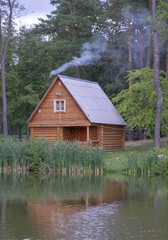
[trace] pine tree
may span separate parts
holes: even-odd
[[[51,0],[51,4],[56,7],[56,10],[51,12],[47,20],[40,19],[42,23],[37,27],[38,31],[44,34],[50,34],[51,39],[56,39],[56,42],[62,42],[62,46],[65,45],[65,50],[63,46],[62,49],[64,57],[65,55],[64,61],[67,61],[67,56],[70,60],[73,57],[79,57],[80,53],[80,49],[83,43],[89,41],[93,34],[96,28],[97,24],[96,24],[100,14],[101,10],[101,1],[95,0],[86,0],[82,1],[74,0]],[[76,66],[75,73],[76,77],[80,77],[80,73],[79,66]],[[61,66],[64,63],[62,62]]]
[[[155,89],[157,97],[156,110],[155,131],[154,140],[155,144],[155,148],[160,148],[160,134],[161,118],[162,106],[163,102],[162,93],[160,85],[159,73],[160,63],[159,52],[158,35],[157,24],[156,5],[156,0],[152,0],[152,10],[153,28],[153,36],[154,58],[154,79]]]

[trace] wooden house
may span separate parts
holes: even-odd
[[[58,75],[54,80],[28,120],[28,124],[31,134],[36,138],[40,138],[42,137],[50,141],[56,141],[57,139],[73,141],[78,141],[83,143],[88,142],[92,145],[97,145],[105,150],[120,149],[124,149],[125,143],[125,133],[124,129],[125,123],[121,116],[118,114],[116,109],[101,88],[97,82],[95,82]]]

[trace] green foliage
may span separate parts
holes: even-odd
[[[27,144],[24,150],[25,152],[25,165],[32,171],[39,171],[41,166],[41,162],[44,162],[44,157],[45,149],[44,142],[40,140],[34,141],[35,140],[27,140]]]
[[[151,136],[153,135],[155,120],[156,96],[154,86],[154,74],[152,69],[146,67],[146,68],[129,72],[128,77],[128,81],[131,81],[131,89],[126,89],[122,91],[114,98],[112,100],[119,112],[122,116],[126,122],[132,129],[137,128],[143,128],[147,129],[147,134]],[[161,70],[160,75],[161,86],[163,95],[163,105],[162,109],[161,128],[162,133],[167,133],[168,129],[166,124],[168,121],[168,111],[167,107],[168,103],[168,85],[163,72]]]
[[[37,93],[33,90],[33,85],[29,84],[23,87],[21,91],[20,90],[20,85],[19,80],[18,73],[13,71],[10,71],[6,73],[7,96],[8,108],[8,122],[9,126],[11,126],[15,129],[16,129],[20,126],[22,127],[21,128],[25,127],[26,122],[31,113],[39,101],[39,97]]]
[[[121,174],[126,172],[127,170],[127,169],[126,165],[118,164],[119,163],[116,164],[106,165],[104,170],[105,174],[109,174],[120,173]]]
[[[168,32],[167,26],[168,16],[168,2],[164,0],[159,0],[157,5],[158,21],[158,29],[160,36],[161,40],[164,42],[168,42],[168,36],[167,38]]]

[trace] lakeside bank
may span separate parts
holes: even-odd
[[[155,151],[154,146],[154,141],[151,139],[147,140],[135,141],[126,142],[125,150],[123,151],[119,151],[109,152],[105,153],[104,158],[104,159],[106,166],[106,171],[109,173],[119,173],[147,175],[151,174],[164,175],[168,175],[168,137],[164,137],[166,138],[161,138],[161,148]],[[158,161],[157,156],[161,156],[161,160],[160,162]]]
[[[110,174],[117,173],[147,175],[151,174],[164,175],[168,175],[168,139],[166,138],[162,139],[162,144],[160,149],[155,151],[152,140],[142,141],[126,142],[126,146],[125,150],[109,152],[106,152],[97,147],[91,147],[88,145],[82,146],[80,143],[76,142],[58,141],[54,143],[50,143],[43,140],[35,140],[31,138],[20,140],[10,137],[8,140],[0,139],[0,168],[1,172],[10,172],[14,171],[19,172],[52,172],[64,174]],[[158,160],[157,156],[162,156],[160,163]]]

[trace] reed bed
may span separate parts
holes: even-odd
[[[96,147],[90,147],[89,145],[83,146],[79,142],[57,141],[54,143],[48,142],[43,139],[35,140],[31,138],[27,139],[20,140],[10,137],[8,140],[0,139],[0,165],[1,171],[14,171],[12,170],[21,171],[52,171],[68,173],[84,173],[90,171],[101,172],[104,168],[103,155],[103,151]]]
[[[128,146],[124,151],[117,151],[105,154],[104,159],[106,166],[105,171],[107,174],[116,173],[123,173],[131,175],[168,175],[168,143],[164,142],[163,144],[162,142],[161,148],[155,151],[154,146],[154,144],[147,144],[145,143],[141,145]],[[160,162],[156,159],[158,155],[162,155],[163,157],[161,161]]]
[[[127,161],[127,173],[132,175],[133,174],[149,175],[153,174],[158,175],[168,175],[168,150],[166,147],[162,147],[161,149],[156,150],[153,148],[150,149],[146,152],[140,151],[142,152],[135,152],[137,151],[131,152],[131,153]],[[162,154],[162,158],[161,161],[158,161],[158,157],[159,155],[161,156]]]

